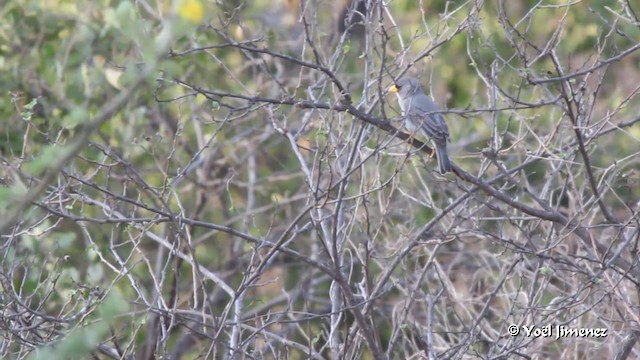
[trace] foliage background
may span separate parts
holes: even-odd
[[[3,358],[342,358],[638,358],[638,283],[640,104],[640,8],[631,1],[323,1],[30,1],[7,0],[0,5],[0,122],[1,185],[0,352]],[[407,143],[395,99],[385,93],[394,78],[405,74],[419,77],[427,91],[445,111],[452,139],[448,150],[458,167],[455,174],[438,175],[420,142]],[[545,337],[509,336],[508,325],[541,327],[548,325],[607,330],[607,337]]]

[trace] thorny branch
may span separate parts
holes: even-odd
[[[123,294],[132,309],[109,324],[112,333],[93,350],[109,358],[297,358],[424,358],[579,356],[630,358],[637,354],[638,245],[640,238],[638,153],[627,142],[637,142],[639,86],[625,84],[624,77],[640,76],[629,64],[637,60],[640,47],[629,24],[637,23],[637,10],[629,2],[600,11],[594,50],[571,55],[573,12],[583,11],[581,2],[551,5],[540,2],[525,8],[475,1],[438,6],[421,2],[412,14],[403,14],[392,3],[372,0],[339,1],[338,33],[327,36],[322,6],[312,2],[286,2],[255,19],[244,13],[247,4],[224,3],[217,18],[167,56],[186,68],[177,75],[158,75],[153,105],[140,101],[154,134],[120,138],[100,128],[144,88],[143,76],[106,103],[88,125],[77,132],[68,151],[39,176],[24,170],[20,159],[3,154],[3,177],[29,190],[2,219],[1,327],[0,354],[22,358],[45,345],[59,340],[100,316],[97,310],[108,292]],[[385,92],[389,84],[403,74],[417,75],[443,110],[452,133],[453,174],[442,176],[432,172],[434,152],[427,140],[406,133],[394,99]],[[557,351],[540,339],[507,334],[511,324],[541,327],[548,324],[608,330],[608,337],[565,338]],[[38,124],[29,122],[21,157],[30,154]],[[83,251],[63,245],[71,233]],[[540,16],[554,23],[540,30]]]

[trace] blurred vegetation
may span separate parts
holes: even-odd
[[[227,353],[227,340],[215,326],[232,321],[232,302],[220,295],[223,291],[193,263],[218,274],[233,290],[249,288],[244,310],[256,310],[285,293],[310,292],[310,297],[290,300],[311,316],[301,324],[309,336],[291,335],[291,340],[308,346],[327,358],[328,331],[327,314],[332,279],[290,254],[278,254],[255,283],[244,283],[270,249],[234,235],[233,230],[270,242],[297,237],[286,247],[330,265],[320,228],[335,226],[329,213],[324,224],[308,215],[341,196],[338,167],[346,165],[351,149],[363,147],[354,163],[364,162],[343,192],[355,202],[345,205],[350,223],[344,252],[353,260],[370,250],[370,262],[356,266],[348,285],[371,287],[408,238],[445,209],[468,185],[452,181],[439,187],[426,169],[434,166],[434,160],[404,159],[408,148],[382,130],[366,126],[362,140],[355,135],[365,123],[343,112],[264,102],[259,99],[310,101],[337,106],[342,95],[320,70],[285,60],[290,57],[329,68],[347,88],[356,107],[380,119],[398,117],[395,99],[379,96],[399,73],[416,74],[447,114],[454,162],[469,172],[489,178],[500,173],[484,156],[496,133],[504,135],[496,159],[508,169],[518,167],[543,147],[554,153],[547,162],[529,162],[517,176],[519,183],[570,216],[578,216],[577,204],[591,203],[587,175],[574,146],[573,126],[596,133],[636,119],[639,113],[640,51],[634,51],[591,73],[576,97],[587,97],[584,124],[572,124],[560,102],[544,103],[561,93],[563,82],[537,83],[533,81],[561,76],[548,55],[526,64],[545,51],[557,54],[567,75],[640,44],[640,25],[625,20],[624,1],[575,2],[553,1],[485,2],[478,11],[472,2],[394,0],[387,3],[397,27],[386,17],[380,20],[388,34],[383,53],[381,32],[341,39],[335,16],[347,2],[316,1],[303,7],[295,0],[265,1],[34,1],[4,0],[0,5],[0,156],[0,210],[7,215],[32,191],[104,108],[148,70],[151,75],[89,135],[85,144],[60,170],[3,234],[0,306],[15,313],[9,292],[19,294],[25,308],[62,320],[23,342],[16,333],[0,335],[0,350],[6,358],[116,358],[141,354],[150,337],[158,335],[157,356],[166,356],[179,345],[182,326],[217,339],[188,349],[186,359]],[[500,234],[520,244],[549,236],[554,230],[537,226],[531,239],[519,241],[523,225],[504,215],[505,208],[488,196],[478,195],[466,210],[477,213],[426,235],[437,238],[446,232],[461,242],[418,253],[393,271],[394,279],[422,279],[421,270],[436,254],[447,259],[469,256],[457,276],[495,284],[502,275],[499,256],[516,256],[521,248],[494,243]],[[599,182],[614,188],[602,197],[619,219],[632,218],[640,200],[640,171],[637,158],[640,130],[637,124],[587,142],[587,150]],[[376,319],[382,344],[396,336],[388,324],[394,321],[388,311]],[[302,157],[315,166],[309,171],[328,192],[312,191],[299,162]],[[531,205],[537,201],[508,181],[500,190]],[[393,304],[407,297],[408,289],[392,288],[379,303]],[[507,301],[497,298],[491,324],[499,327]],[[342,336],[347,336],[357,320],[350,312],[343,320]],[[535,305],[552,303],[555,293],[548,289]],[[192,326],[200,311],[218,318]],[[479,340],[466,355],[489,353]],[[540,349],[546,356],[561,357],[562,347]],[[295,154],[290,140],[277,126],[294,135],[300,154]],[[150,334],[152,322],[162,323],[164,334]],[[277,358],[258,344],[252,344],[253,351]],[[450,279],[452,286],[470,289],[469,283]],[[280,303],[269,311],[287,312],[288,303]],[[174,254],[175,250],[194,258],[192,264]],[[391,358],[404,358],[409,352],[393,350]],[[298,348],[290,358],[305,358],[306,353]],[[584,197],[562,194],[564,186]],[[551,161],[567,161],[567,167],[551,166]],[[529,280],[509,279],[514,288]],[[216,226],[183,222],[182,217]],[[509,100],[501,91],[517,97],[518,103]],[[449,321],[464,324],[470,319],[456,318]],[[369,350],[359,350],[363,358],[371,357]],[[364,200],[356,200],[365,192],[373,193]],[[486,274],[476,273],[487,263]],[[293,224],[298,215],[306,221]]]

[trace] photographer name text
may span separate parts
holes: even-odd
[[[564,325],[554,325],[550,324],[542,326],[531,325],[530,326],[511,324],[507,329],[509,335],[514,336],[523,335],[527,337],[553,337],[557,340],[562,338],[577,337],[607,337],[608,333],[608,329],[604,328],[576,328]]]

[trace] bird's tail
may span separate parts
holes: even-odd
[[[442,144],[444,145],[436,145],[436,151],[437,161],[439,168],[440,173],[443,174],[452,171],[452,165],[449,159],[447,152],[446,144]]]

